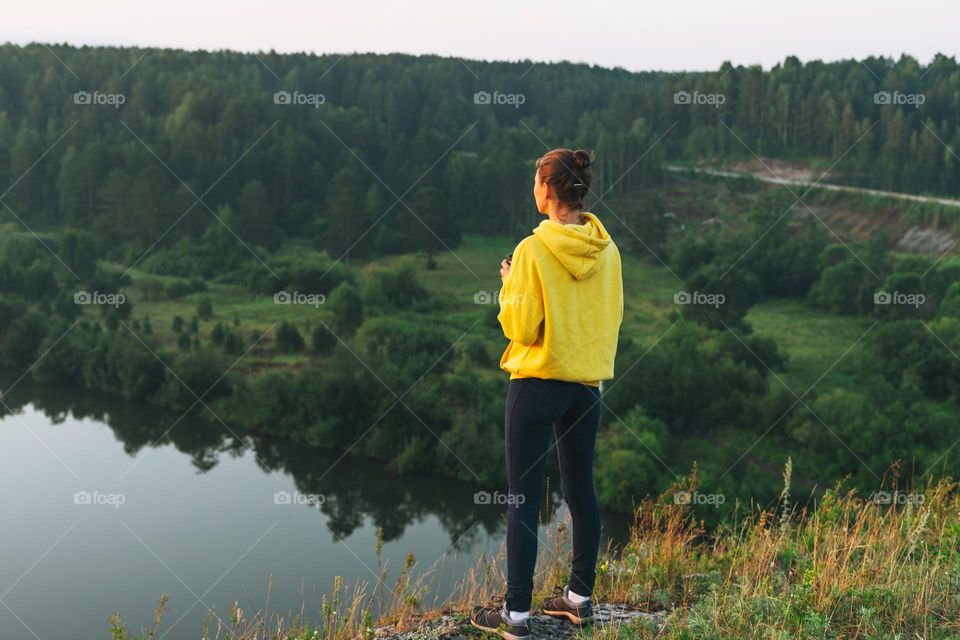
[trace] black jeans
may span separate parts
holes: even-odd
[[[506,605],[510,611],[526,611],[530,609],[538,544],[538,513],[542,498],[545,459],[548,453],[551,431],[555,431],[563,494],[571,513],[573,533],[573,558],[569,585],[571,590],[582,596],[592,596],[600,538],[600,515],[593,483],[593,458],[600,416],[600,389],[579,383],[533,378],[523,378],[509,381],[505,415],[506,459],[509,491],[507,517],[507,549],[508,569]]]

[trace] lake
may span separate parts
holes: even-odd
[[[409,552],[416,556],[418,575],[430,575],[431,588],[427,603],[443,603],[467,568],[482,554],[497,554],[504,536],[503,506],[475,500],[478,487],[444,478],[389,473],[380,462],[255,435],[234,436],[225,425],[90,391],[35,385],[24,379],[3,400],[12,412],[0,406],[0,635],[5,640],[108,638],[107,617],[118,609],[132,632],[151,625],[155,603],[163,593],[172,596],[160,630],[169,638],[196,638],[211,608],[223,617],[235,600],[248,616],[266,606],[270,577],[269,612],[284,615],[304,610],[306,620],[316,620],[322,594],[329,592],[335,576],[343,576],[347,584],[377,584],[376,534],[379,527],[384,541],[381,557],[388,569],[387,587],[397,577]],[[622,514],[603,514],[610,540],[622,540],[630,517]],[[5,389],[16,381],[0,377]]]

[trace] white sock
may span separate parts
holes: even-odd
[[[512,622],[520,622],[529,618],[530,613],[529,610],[525,612],[508,611],[508,616]]]
[[[577,594],[571,590],[567,589],[567,598],[572,604],[577,605],[583,604],[590,601],[590,596],[582,596]]]

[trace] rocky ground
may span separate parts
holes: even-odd
[[[412,630],[400,632],[391,626],[378,628],[376,638],[383,640],[476,640],[482,633],[470,626],[467,614],[454,614],[423,620]],[[601,605],[595,608],[595,620],[592,627],[616,626],[628,623],[645,624],[658,631],[662,630],[666,623],[666,612],[647,613],[621,605]],[[543,615],[531,617],[531,628],[535,639],[555,639],[560,640],[577,637],[579,629],[567,621]],[[491,635],[483,634],[487,637],[496,637]]]

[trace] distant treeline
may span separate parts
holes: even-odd
[[[334,257],[437,250],[457,245],[461,232],[510,233],[529,226],[532,161],[551,146],[585,146],[597,150],[595,195],[610,199],[658,182],[661,161],[762,156],[812,160],[832,169],[829,179],[884,189],[951,194],[960,193],[960,73],[955,59],[939,57],[925,67],[912,58],[806,63],[791,58],[770,70],[726,65],[711,73],[635,73],[573,64],[509,63],[398,55],[290,55],[29,45],[0,47],[0,184],[5,214],[39,230],[61,225],[90,230],[113,251],[136,249],[217,234],[270,248],[288,237],[313,239]]]

